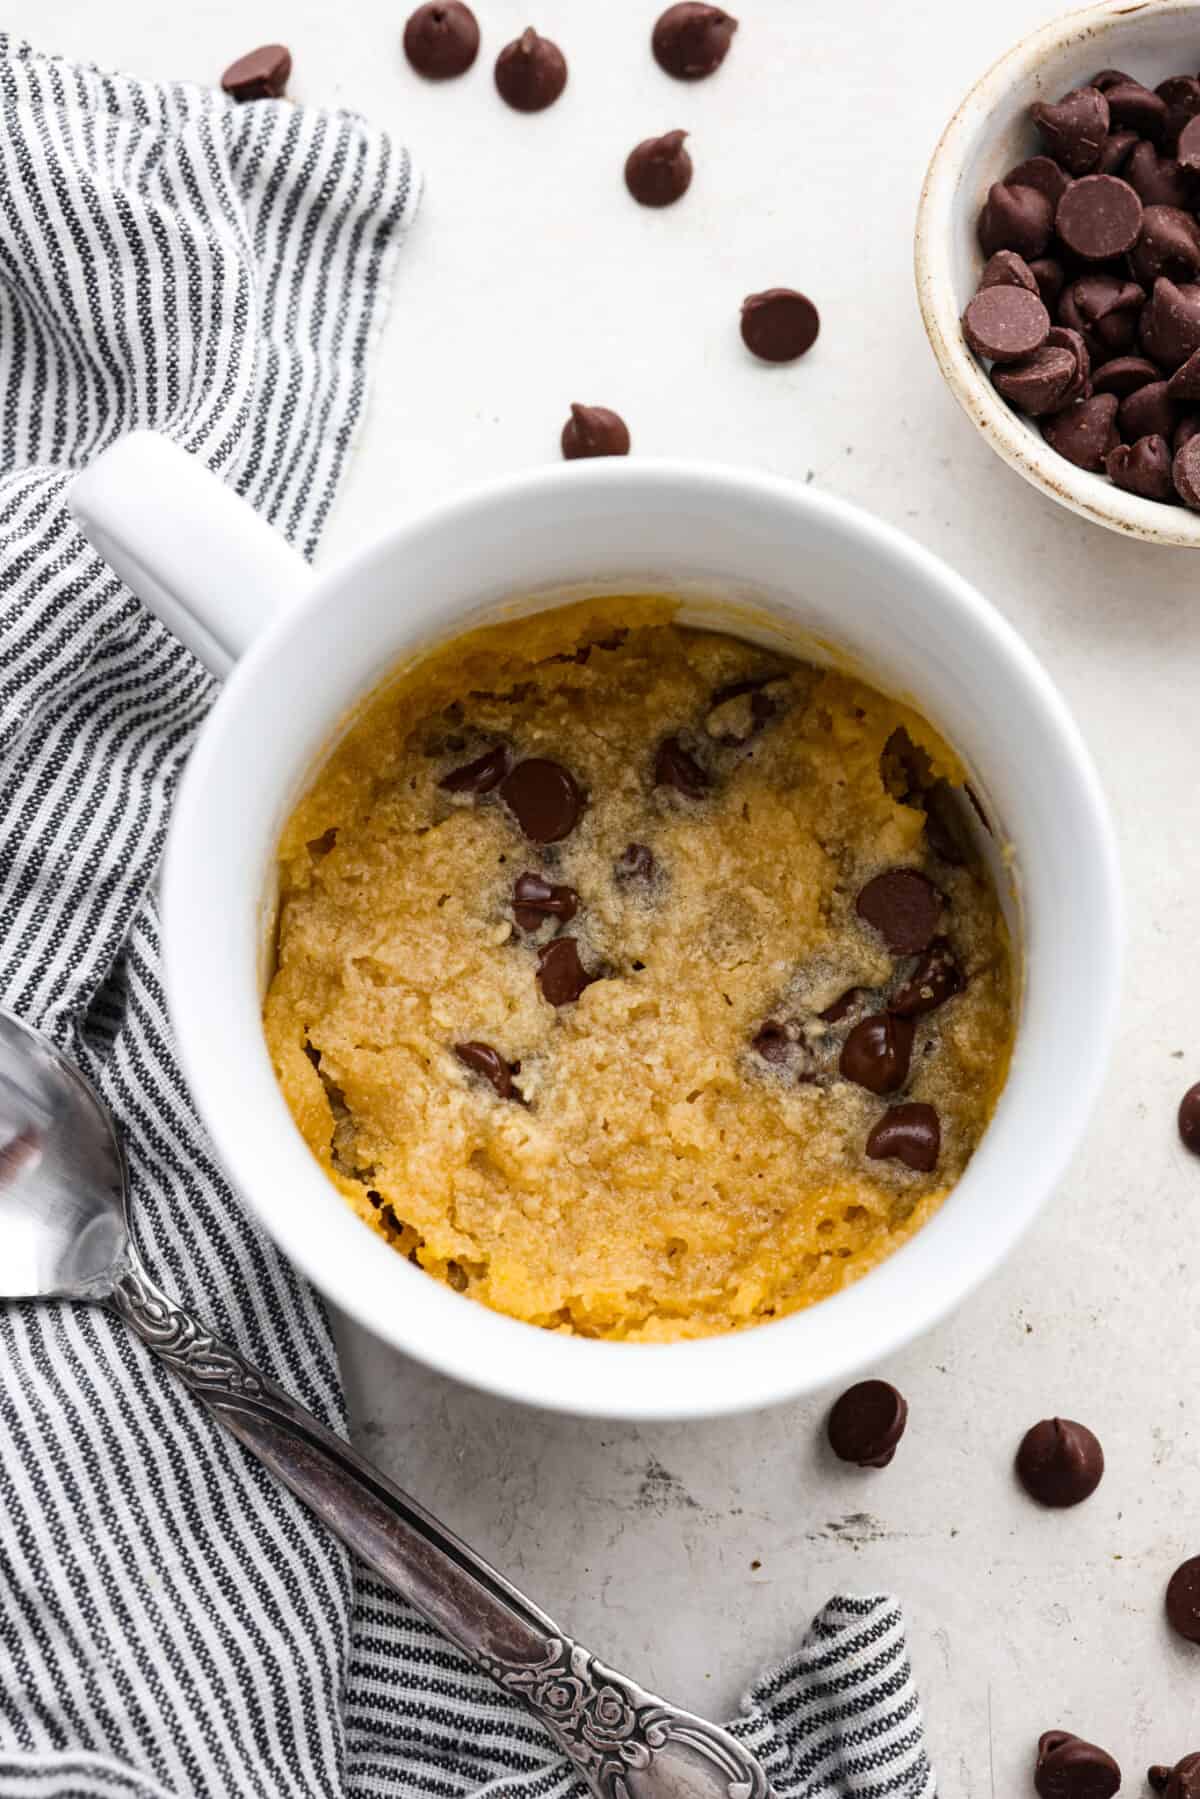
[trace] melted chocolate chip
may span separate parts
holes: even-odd
[[[906,1102],[889,1108],[871,1129],[866,1142],[866,1154],[873,1159],[897,1160],[915,1172],[928,1173],[935,1169],[940,1149],[940,1121],[936,1110],[930,1105],[918,1102]]]
[[[737,28],[737,20],[717,6],[683,0],[680,4],[671,5],[658,19],[653,29],[651,43],[654,58],[666,73],[680,80],[698,80],[709,76],[719,68],[729,50],[733,35]]]
[[[547,917],[554,917],[565,922],[575,916],[578,908],[578,894],[571,886],[551,884],[540,875],[532,872],[524,872],[514,882],[513,897],[513,916],[519,927],[528,932],[536,931]]]
[[[580,960],[576,940],[568,936],[557,938],[539,950],[537,979],[543,998],[555,1008],[577,1001],[588,985],[596,978],[585,971]]]
[[[497,58],[494,74],[496,88],[507,104],[517,110],[530,113],[546,109],[561,95],[567,80],[567,65],[562,52],[556,44],[540,35],[530,26],[521,36],[504,47]]]
[[[796,1030],[783,1021],[767,1020],[759,1029],[751,1041],[751,1048],[766,1061],[774,1065],[781,1065],[790,1060],[797,1046]]]
[[[961,866],[970,859],[972,846],[968,830],[955,789],[947,780],[939,780],[933,783],[920,802],[926,814],[926,840],[935,854],[952,866]]]
[[[562,429],[560,442],[563,457],[567,460],[627,455],[631,447],[630,433],[623,419],[611,409],[572,403],[569,417]]]
[[[520,1063],[509,1064],[492,1045],[479,1041],[468,1041],[455,1044],[453,1053],[463,1065],[488,1081],[501,1099],[523,1098],[513,1084],[512,1075],[519,1071]]]
[[[806,353],[816,341],[820,327],[819,315],[811,300],[797,291],[785,288],[773,288],[749,296],[743,301],[740,324],[742,338],[747,348],[760,359],[775,363],[793,361]]]
[[[929,948],[933,940],[944,903],[944,896],[925,876],[912,869],[901,868],[887,871],[870,880],[859,893],[856,903],[857,914],[879,932],[893,954],[918,954]]]
[[[881,1095],[897,1092],[903,1085],[909,1073],[915,1026],[906,1018],[885,1012],[863,1019],[850,1031],[839,1058],[839,1070],[844,1077],[872,1092]]]
[[[966,983],[949,941],[943,937],[935,939],[907,979],[896,991],[890,1003],[890,1010],[899,1018],[912,1018],[928,1014],[962,991]]]
[[[1172,1575],[1166,1590],[1165,1603],[1169,1623],[1176,1632],[1190,1642],[1200,1643],[1200,1556],[1195,1556],[1183,1562]]]
[[[1188,1089],[1180,1102],[1177,1115],[1177,1123],[1179,1135],[1184,1147],[1196,1155],[1200,1155],[1200,1083],[1196,1083]]]
[[[1068,1507],[1082,1502],[1097,1488],[1104,1471],[1103,1449],[1095,1435],[1086,1427],[1067,1419],[1051,1418],[1034,1425],[1025,1435],[1017,1451],[1015,1472],[1031,1497],[1048,1507]]]
[[[906,1428],[908,1409],[906,1401],[896,1388],[885,1381],[874,1379],[858,1382],[843,1393],[832,1408],[827,1421],[827,1434],[830,1445],[838,1458],[863,1468],[883,1468],[892,1461],[896,1448]]]
[[[678,737],[673,736],[663,740],[656,753],[654,768],[654,786],[669,786],[687,798],[701,799],[711,784],[710,777],[696,760],[682,745]]]
[[[441,778],[438,784],[440,788],[452,793],[487,794],[496,788],[504,778],[509,766],[509,752],[507,746],[499,743],[470,762],[452,770]]]
[[[1039,1741],[1033,1784],[1041,1799],[1111,1799],[1121,1785],[1121,1771],[1115,1760],[1102,1749],[1065,1731],[1051,1731],[1043,1734]]]
[[[853,986],[845,991],[826,1008],[818,1014],[821,1021],[827,1023],[836,1023],[841,1021],[855,1008],[864,991],[861,987]]]
[[[693,170],[692,160],[683,144],[688,134],[682,130],[673,130],[663,135],[643,140],[630,152],[625,164],[624,174],[628,191],[639,204],[657,209],[671,205],[685,194],[692,180]]]
[[[622,852],[614,866],[614,878],[621,883],[638,882],[647,884],[653,880],[657,871],[656,859],[647,845],[631,842]]]
[[[432,0],[432,3],[419,6],[408,19],[404,32],[403,45],[408,62],[417,73],[432,81],[450,79],[465,73],[476,61],[480,40],[478,23],[471,9],[460,0]]]
[[[569,835],[577,823],[584,803],[579,787],[570,772],[557,762],[543,758],[530,758],[516,764],[500,785],[500,795],[513,814],[522,831],[531,841],[544,844],[557,842]]]
[[[292,67],[291,51],[281,44],[270,44],[255,49],[237,60],[227,68],[221,78],[221,88],[238,102],[283,97]]]

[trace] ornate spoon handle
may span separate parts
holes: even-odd
[[[526,1703],[576,1765],[597,1799],[768,1799],[770,1789],[760,1764],[728,1733],[656,1698],[576,1644],[513,1586],[373,1466],[190,1315],[135,1265],[118,1277],[107,1302],[228,1428],[355,1552],[507,1692]]]

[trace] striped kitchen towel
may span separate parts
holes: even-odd
[[[355,117],[267,100],[237,107],[218,93],[179,83],[157,86],[44,57],[0,37],[0,998],[72,1053],[120,1119],[128,1154],[135,1235],[150,1269],[335,1428],[345,1429],[344,1400],[324,1309],[248,1218],[222,1178],[179,1077],[163,1003],[153,879],[176,777],[213,696],[211,679],[112,575],[81,537],[62,503],[71,472],[130,427],[163,430],[221,474],[308,556],[315,550],[362,413],[367,369],[416,188],[407,153]],[[285,1799],[305,1795],[566,1799],[583,1791],[548,1739],[397,1598],[364,1572],[110,1316],[94,1308],[0,1305],[0,1794],[42,1799]],[[758,1684],[736,1726],[760,1754],[782,1798],[933,1794],[901,1618],[890,1599],[833,1601],[793,1660]]]

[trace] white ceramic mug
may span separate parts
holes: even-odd
[[[1110,821],[1090,760],[1061,698],[1020,638],[976,592],[919,545],[849,506],[778,478],[706,465],[611,459],[538,469],[472,490],[393,528],[342,565],[315,573],[216,479],[167,441],[139,432],[117,443],[74,482],[69,504],[84,530],[122,576],[216,671],[229,677],[191,758],[175,807],[163,878],[166,982],[184,1070],[225,1169],[286,1253],[342,1308],[387,1342],[458,1378],[509,1398],[566,1411],[626,1418],[703,1416],[750,1409],[840,1382],[929,1327],[999,1263],[1052,1189],[1086,1123],[1114,1028],[1119,980],[1119,881]],[[574,591],[678,592],[684,621],[715,624],[790,649],[835,645],[838,660],[926,713],[961,753],[1014,860],[1023,986],[1015,1058],[994,1119],[965,1174],[938,1214],[902,1249],[856,1284],[816,1307],[740,1333],[670,1346],[629,1345],[551,1334],[491,1311],[412,1267],[353,1213],[310,1155],[276,1085],[259,1018],[276,846],[283,821],[349,712],[400,659],[474,626],[550,604]]]

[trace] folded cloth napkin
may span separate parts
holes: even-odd
[[[226,1185],[180,1081],[164,1010],[153,880],[174,782],[213,695],[211,679],[120,584],[77,532],[62,501],[70,473],[129,427],[156,427],[204,458],[305,553],[313,553],[362,410],[367,366],[416,190],[407,154],[355,117],[268,101],[241,106],[188,84],[157,86],[44,57],[0,37],[0,998],[49,1033],[80,1063],[120,1120],[128,1155],[135,1236],[150,1269],[337,1430],[347,1421],[323,1306],[256,1229]],[[0,1305],[0,1794],[80,1799],[106,1795],[281,1799],[307,1795],[563,1799],[584,1789],[547,1737],[398,1598],[369,1577],[109,1315],[90,1307]],[[762,1757],[782,1799],[926,1798],[934,1792],[898,1607],[877,1597],[832,1601],[794,1659],[754,1688],[735,1727]]]

